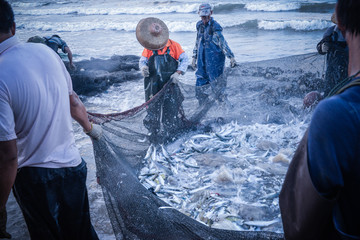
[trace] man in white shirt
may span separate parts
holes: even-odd
[[[0,170],[0,237],[11,237],[6,231],[6,213],[5,206],[12,187],[14,195],[22,211],[32,239],[99,239],[90,221],[89,206],[86,185],[86,164],[82,159],[78,150],[75,145],[74,135],[72,127],[72,117],[83,127],[85,132],[95,140],[101,138],[102,130],[99,125],[93,125],[89,122],[85,107],[72,88],[71,78],[59,56],[46,46],[41,44],[27,43],[20,43],[15,34],[15,29],[14,15],[10,4],[4,0],[0,0]]]

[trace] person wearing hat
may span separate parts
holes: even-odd
[[[67,54],[68,59],[69,61],[69,65],[71,69],[75,69],[76,68],[73,62],[73,59],[72,52],[64,40],[63,41],[59,35],[51,35],[53,36],[42,37],[38,36],[30,37],[26,42],[41,43],[45,44],[52,49],[57,53],[58,53],[58,49],[61,49],[63,53]]]
[[[213,91],[220,101],[220,97],[223,96],[223,92],[225,89],[225,85],[226,79],[220,79],[224,72],[225,60],[226,57],[230,59],[230,65],[232,68],[236,66],[236,61],[233,53],[229,47],[222,33],[222,28],[219,23],[214,20],[211,16],[213,12],[211,6],[207,3],[200,5],[198,13],[201,18],[201,20],[196,23],[197,34],[196,41],[193,53],[192,68],[197,69],[196,74],[196,96],[201,106],[204,103],[208,96],[204,93],[203,89],[198,87],[210,84]]]
[[[186,71],[189,64],[188,56],[179,44],[173,40],[169,39],[169,32],[165,23],[161,19],[150,17],[140,20],[136,28],[136,36],[138,41],[144,48],[142,55],[139,61],[139,68],[144,78],[145,101],[149,101],[160,91],[166,86],[165,93],[161,95],[161,100],[157,100],[149,104],[148,113],[144,120],[144,125],[149,131],[153,140],[160,134],[161,124],[166,132],[171,130],[178,124],[179,120],[178,116],[181,106],[183,100],[183,96],[178,85],[180,78]]]
[[[315,109],[309,127],[300,143],[288,168],[279,198],[279,202],[284,232],[284,239],[289,240],[315,239],[328,240],[336,239],[340,240],[360,239],[360,207],[359,203],[360,195],[360,147],[360,19],[360,1],[348,0],[337,0],[336,13],[338,17],[338,27],[346,40],[349,51],[348,77],[346,83],[332,96],[321,100]]]

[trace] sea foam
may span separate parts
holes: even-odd
[[[278,30],[285,29],[289,28],[298,31],[307,31],[320,30],[325,29],[333,25],[330,21],[320,20],[298,20],[278,21],[271,21],[263,20],[258,22],[258,27],[259,29],[270,30]]]
[[[298,3],[273,3],[269,4],[269,2],[254,2],[250,3],[247,3],[244,8],[250,11],[265,11],[269,12],[286,11],[295,10],[300,9],[301,5]]]

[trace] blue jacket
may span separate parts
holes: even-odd
[[[212,17],[208,24],[204,25],[202,21],[199,21],[196,26],[197,30],[197,36],[195,46],[193,52],[193,57],[197,59],[198,69],[196,73],[197,81],[197,86],[201,86],[214,80],[222,74],[224,70],[225,61],[225,57],[231,58],[235,56],[230,49],[225,39],[222,34],[222,27]]]

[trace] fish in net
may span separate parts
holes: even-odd
[[[223,89],[219,92],[208,86],[202,89],[209,96],[204,104],[199,104],[195,96],[195,86],[183,82],[175,85],[170,82],[157,94],[144,104],[121,113],[103,114],[89,112],[89,119],[103,127],[103,137],[93,143],[97,174],[116,239],[283,239],[282,228],[277,202],[277,197],[287,168],[286,164],[306,128],[312,113],[304,110],[302,104],[302,98],[308,92],[319,88],[323,83],[322,75],[323,59],[317,54],[306,54],[296,56],[250,63],[244,63],[232,69],[227,67],[221,80]],[[156,123],[159,130],[155,136],[149,130],[144,121],[153,109],[162,106],[174,96],[180,97],[180,103],[171,116],[164,116],[162,111],[156,113],[161,116]],[[233,212],[231,193],[246,202],[234,203],[239,207]],[[234,224],[227,228],[217,225],[217,220]],[[185,178],[193,178],[188,183]],[[280,161],[283,165],[275,165]],[[242,185],[240,191],[237,185]],[[193,208],[186,208],[192,204]],[[234,169],[238,170],[237,176]]]

